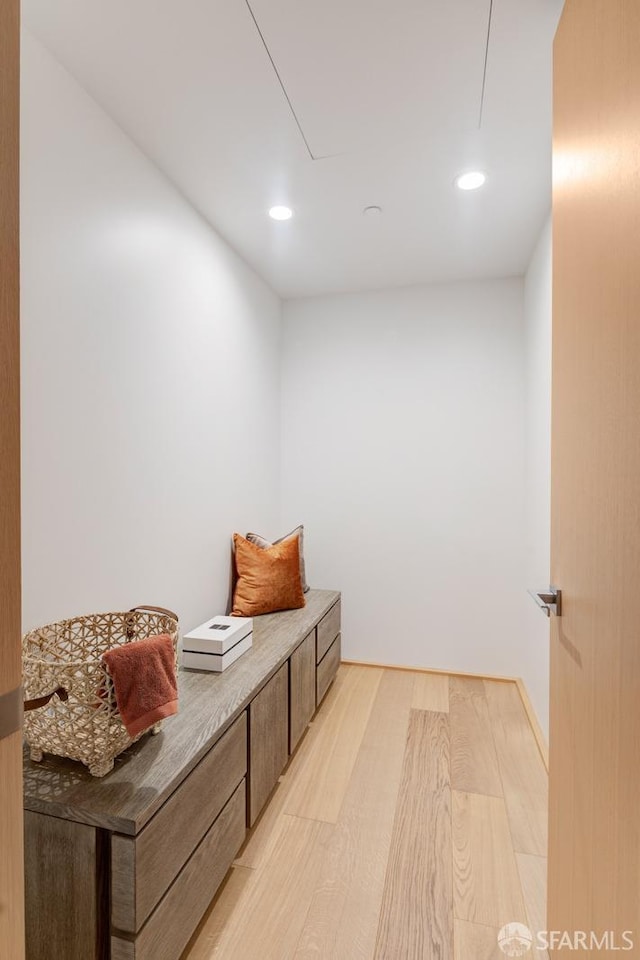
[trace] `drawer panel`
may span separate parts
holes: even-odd
[[[186,778],[137,837],[113,835],[111,844],[112,868],[112,926],[130,934],[138,931],[190,856],[246,773],[247,765],[247,731],[246,712],[243,713]]]
[[[242,781],[225,807],[152,915],[137,936],[129,938],[113,935],[111,941],[111,960],[178,960],[231,865],[245,838],[246,826],[246,805],[245,780]]]
[[[249,796],[248,819],[249,827],[253,825],[274,787],[288,759],[289,733],[288,707],[289,695],[288,660],[267,683],[249,705]]]
[[[327,613],[320,621],[317,626],[317,647],[316,662],[319,664],[322,660],[341,629],[341,603],[339,600]]]
[[[316,681],[317,687],[317,704],[319,705],[326,693],[337,672],[341,659],[341,636],[338,635],[320,663],[317,665],[317,677]]]
[[[108,845],[104,845],[104,860],[102,856],[101,832],[90,826],[25,810],[24,821],[25,832],[26,902],[26,957],[30,960],[52,960],[55,956],[68,960],[101,960],[104,947],[99,935],[100,906],[97,879],[108,868]],[[0,939],[0,957],[9,957],[4,951],[6,945]]]
[[[314,630],[305,639],[292,654],[290,658],[289,736],[289,753],[293,752],[307,727],[315,711],[316,701],[316,639]]]

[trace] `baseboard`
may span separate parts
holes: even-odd
[[[358,660],[342,659],[342,663],[347,664],[361,666],[430,674],[462,677],[489,680],[501,682],[517,682],[516,678],[502,675],[492,675],[434,668],[427,668],[420,666],[410,666]]]
[[[548,773],[549,768],[548,749],[547,742],[530,699],[523,680],[516,677],[430,668],[348,659],[342,659],[342,663],[349,665],[440,675],[455,676],[510,683],[514,683],[518,691],[544,765]]]
[[[526,713],[545,767],[548,774],[549,770],[549,753],[547,741],[541,727],[537,716],[530,699],[523,680],[517,677],[515,681]]]

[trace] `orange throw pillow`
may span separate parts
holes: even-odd
[[[254,545],[236,532],[234,538],[236,571],[238,579],[235,587],[232,616],[252,617],[271,612],[304,607],[305,601],[300,574],[299,549],[299,537],[295,536],[265,549]]]

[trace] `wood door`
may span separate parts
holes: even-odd
[[[20,647],[21,623],[20,574],[20,450],[19,427],[19,253],[18,232],[19,106],[19,0],[3,0],[0,4],[0,408],[0,954],[14,960],[24,957],[22,805],[21,670]]]
[[[551,644],[550,815],[548,909],[548,929],[614,932],[634,931],[635,949],[628,956],[640,957],[640,229],[640,3],[636,0],[568,0],[557,32],[554,49],[553,330],[552,465],[552,580],[563,591],[562,617],[554,619]]]

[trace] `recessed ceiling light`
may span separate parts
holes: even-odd
[[[382,208],[377,205],[371,205],[363,208],[363,215],[368,218],[375,218],[379,217],[382,213]]]
[[[293,215],[292,209],[286,206],[277,205],[270,208],[268,212],[271,218],[278,221],[283,221],[291,219]]]
[[[457,176],[454,182],[459,189],[467,191],[477,189],[485,183],[486,179],[486,175],[481,171],[469,171]]]

